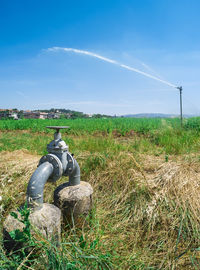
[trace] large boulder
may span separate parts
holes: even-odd
[[[92,197],[93,189],[89,183],[82,181],[79,184],[71,187],[69,183],[65,183],[57,187],[54,193],[54,204],[61,209],[64,223],[66,224],[70,224],[74,225],[81,226],[85,220],[86,217],[89,213],[92,207]]]
[[[35,238],[39,240],[45,237],[47,240],[59,242],[60,241],[61,223],[61,212],[59,208],[52,204],[44,203],[42,208],[38,210],[32,209],[30,212],[28,219],[30,223],[30,232]],[[25,230],[26,226],[26,222],[21,214],[21,210],[15,210],[11,215],[10,213],[4,222],[3,229],[4,245],[7,251],[20,249],[28,244],[22,242],[23,238],[19,241],[18,239],[14,239],[10,236],[17,233],[19,234]],[[24,220],[23,222],[19,220]],[[13,237],[16,238],[18,237]]]

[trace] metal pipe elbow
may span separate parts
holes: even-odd
[[[69,185],[74,186],[80,184],[80,168],[78,162],[77,163],[76,159],[73,158],[73,169],[70,173],[69,171]]]
[[[44,162],[37,168],[31,177],[27,188],[27,201],[28,207],[34,208],[38,208],[38,209],[42,208],[43,200],[43,195],[44,187],[47,181],[52,174],[54,169],[53,165],[52,164],[48,162]]]

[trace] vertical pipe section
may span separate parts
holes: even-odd
[[[178,87],[176,87],[180,92],[180,116],[181,128],[183,125],[183,121],[182,108],[182,89],[183,91],[182,86]]]
[[[52,164],[48,162],[45,162],[39,166],[32,175],[27,188],[27,202],[29,207],[38,209],[42,208],[43,200],[43,194],[44,186],[47,181],[53,172],[53,168],[54,169]]]
[[[70,186],[74,186],[80,184],[80,168],[76,160],[73,157],[74,162],[74,166],[72,172],[69,173],[69,184]]]
[[[181,124],[181,128],[183,126],[183,122],[182,109],[182,86],[179,87],[180,93],[180,114]]]

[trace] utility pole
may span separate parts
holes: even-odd
[[[182,86],[176,88],[180,91],[180,113],[181,127],[183,126],[183,121],[182,108],[182,89],[183,91]]]

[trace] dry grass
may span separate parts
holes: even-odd
[[[128,152],[121,152],[106,159],[98,153],[94,153],[94,157],[98,158],[98,166],[94,169],[82,172],[82,179],[91,183],[95,191],[94,195],[98,224],[99,238],[104,244],[104,250],[112,253],[114,269],[148,269],[149,266],[153,269],[199,269],[199,253],[197,249],[200,245],[199,233],[200,215],[199,211],[200,191],[200,171],[198,158],[194,155],[178,157],[169,155],[169,161],[165,162],[165,155],[157,156],[140,154],[136,156]],[[11,152],[0,152],[0,183],[4,218],[12,210],[25,201],[26,188],[31,175],[35,169],[40,157],[23,150]],[[86,166],[86,161],[91,153],[82,151],[77,157],[79,163],[82,169]],[[45,201],[51,202],[54,188],[52,184],[45,187]],[[94,240],[96,231],[88,233],[87,228],[83,228],[81,232]],[[65,179],[60,179],[58,184]]]
[[[138,269],[142,269],[142,263],[149,266],[153,266],[158,269],[195,269],[191,261],[194,256],[196,261],[200,255],[194,249],[199,247],[199,216],[200,178],[199,161],[193,156],[188,161],[188,157],[170,157],[169,162],[165,162],[164,156],[157,157],[145,155],[137,156],[138,162],[132,154],[123,152],[108,163],[106,169],[100,172],[91,172],[89,179],[92,184],[95,188],[98,205],[99,215],[106,232],[107,247],[116,242],[118,254],[123,259],[119,269],[132,269],[132,265],[138,265]]]
[[[3,199],[2,201],[4,206],[3,208],[4,216],[12,209],[24,203],[26,199],[26,191],[29,179],[37,167],[39,161],[42,156],[32,154],[24,149],[22,150],[17,150],[12,152],[8,152],[4,151],[0,152],[0,195]],[[51,201],[53,197],[52,193],[56,185],[47,183],[47,187],[44,191],[44,197],[46,201]]]
[[[6,152],[4,151],[0,153],[0,165],[1,163],[0,172],[0,194],[3,198],[2,203],[3,201],[3,211],[5,215],[10,211],[12,207],[17,207],[15,206],[24,203],[25,198],[27,183],[27,179],[29,179],[35,169],[39,157],[36,156],[29,153],[25,150],[18,150],[13,152]]]

